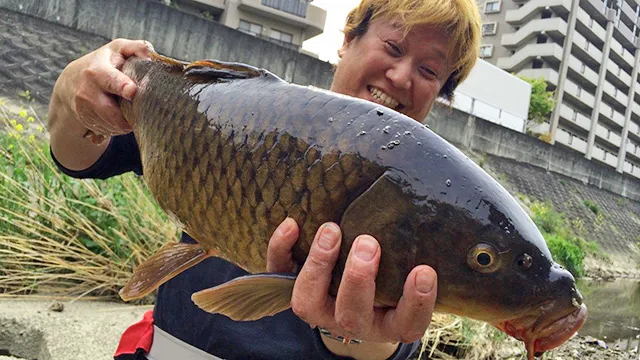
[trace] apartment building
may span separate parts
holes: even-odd
[[[309,3],[313,0],[162,0],[165,2],[184,10],[210,19],[221,23],[226,26],[230,27],[294,50],[300,51],[303,41],[323,33],[326,17],[326,11]]]
[[[618,171],[640,178],[640,87],[638,73],[640,54],[639,28],[640,0],[477,0],[483,15],[483,44],[480,50],[480,57],[506,71],[536,78],[543,77],[546,81],[549,89],[555,91],[557,104],[548,122],[537,130],[548,133],[552,144],[568,147],[582,153],[586,158],[609,165]]]

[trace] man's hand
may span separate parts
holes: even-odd
[[[117,39],[86,55],[72,62],[63,70],[54,87],[49,108],[48,125],[51,136],[51,147],[58,161],[71,170],[82,170],[93,164],[106,149],[107,142],[95,146],[92,142],[96,143],[113,135],[125,134],[131,131],[131,127],[124,118],[116,101],[116,96],[131,100],[136,92],[137,85],[121,71],[126,58],[136,55],[143,58],[149,58],[150,43],[140,40]],[[93,139],[86,138],[87,130],[91,131],[94,135]]]
[[[401,342],[409,343],[420,339],[429,325],[436,300],[437,285],[437,276],[433,269],[425,265],[415,266],[406,279],[402,296],[396,308],[378,308],[374,306],[375,296],[375,279],[377,275],[381,252],[378,242],[372,236],[364,235],[357,237],[350,251],[336,299],[329,295],[329,289],[332,273],[340,251],[341,233],[340,229],[336,224],[326,223],[318,230],[306,261],[299,273],[294,288],[291,305],[295,314],[311,325],[326,328],[336,335],[363,340],[359,345],[345,345],[324,341],[330,350],[337,353],[358,358],[366,358],[353,352],[366,351],[369,346],[376,346],[376,351],[368,354],[369,358],[388,358],[397,347],[386,348],[393,351],[384,354],[379,345]],[[291,250],[298,237],[298,226],[292,219],[286,219],[274,233],[269,242],[268,259],[268,271],[293,271],[293,264]]]

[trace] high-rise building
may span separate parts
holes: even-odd
[[[483,44],[480,50],[482,58],[506,71],[534,78],[545,78],[549,90],[555,91],[556,106],[548,122],[537,130],[547,133],[552,144],[569,147],[584,154],[586,158],[606,164],[621,172],[640,178],[640,87],[638,76],[640,56],[639,26],[640,0],[477,0],[483,15]]]
[[[326,11],[309,3],[313,0],[161,0],[166,3],[184,10],[210,19],[219,22],[224,25],[264,39],[294,50],[299,51],[304,41],[323,32],[326,18]]]

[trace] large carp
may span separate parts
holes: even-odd
[[[402,294],[404,282],[411,269],[422,263],[433,267],[439,276],[436,310],[486,321],[525,342],[529,357],[562,344],[581,327],[587,312],[571,274],[554,262],[540,231],[511,195],[496,181],[452,145],[415,120],[377,104],[321,90],[289,84],[269,72],[243,64],[212,61],[182,62],[153,53],[151,61],[133,57],[127,60],[122,70],[139,85],[133,101],[120,100],[122,112],[132,127],[140,149],[145,179],[158,204],[199,244],[168,243],[139,267],[120,295],[126,300],[142,297],[172,277],[210,256],[219,256],[255,274],[192,295],[194,302],[206,311],[224,314],[236,320],[253,320],[288,309],[295,276],[265,274],[268,239],[278,225],[288,216],[297,221],[301,232],[292,254],[298,266],[304,262],[315,232],[326,221],[339,223],[343,233],[341,253],[332,280],[331,292],[335,296],[350,247],[358,234],[371,234],[379,241],[382,253],[376,285],[376,303],[394,307]]]

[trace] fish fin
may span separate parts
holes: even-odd
[[[167,66],[171,68],[179,69],[180,70],[184,70],[187,65],[190,63],[179,60],[163,55],[160,54],[151,49],[150,54],[151,59],[158,62],[162,63]]]
[[[136,268],[132,277],[126,285],[120,291],[120,295],[123,300],[127,301],[143,297],[152,292],[162,284],[174,277],[183,271],[197,264],[201,261],[209,257],[214,255],[214,251],[208,251],[198,244],[191,244],[171,242],[166,244],[150,257]]]
[[[342,274],[350,250],[356,237],[362,234],[368,234],[374,237],[379,243],[382,250],[379,268],[395,269],[393,271],[406,277],[416,264],[415,259],[412,254],[410,237],[414,236],[417,227],[421,222],[417,217],[418,212],[411,194],[404,191],[402,175],[390,169],[381,176],[363,193],[350,204],[343,215],[340,224],[342,231],[343,238],[340,255],[334,271]],[[375,300],[381,305],[388,306],[395,306],[398,299],[383,294],[403,294],[404,278],[399,282],[395,276],[378,276],[376,280],[376,289],[385,289],[384,293],[377,291]],[[400,247],[403,251],[391,251]]]
[[[246,64],[231,62],[225,62],[214,60],[200,60],[189,63],[185,68],[185,76],[206,79],[217,79],[221,81],[233,79],[245,79],[257,77],[261,75],[260,69]]]
[[[274,315],[290,308],[291,299],[296,276],[287,274],[266,273],[239,277],[221,285],[192,294],[192,301],[204,311],[222,314],[236,321],[250,321]]]

